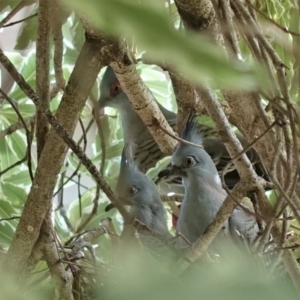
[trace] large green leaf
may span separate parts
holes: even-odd
[[[11,8],[11,9],[17,6],[20,2],[19,0],[0,0],[0,12],[6,8]],[[28,1],[29,0],[25,1],[24,2],[25,6],[31,5],[31,4],[35,2],[34,0]]]
[[[249,68],[247,64],[227,59],[219,47],[201,36],[192,34],[185,34],[179,31],[176,31],[164,12],[148,2],[137,3],[136,1],[113,0],[107,1],[92,0],[84,2],[77,0],[63,0],[66,4],[86,14],[91,22],[100,28],[111,34],[124,35],[128,37],[134,36],[138,44],[157,60],[163,59],[171,62],[191,80],[197,82],[201,82],[208,77],[213,78],[217,84],[226,85],[226,87],[250,88],[259,84],[266,84],[266,77],[260,76],[259,80],[255,75],[254,69]],[[256,75],[264,75],[260,67],[255,65],[255,69],[260,71]]]
[[[20,72],[29,85],[34,89],[35,89],[35,54],[33,50],[28,56],[24,62],[24,64],[20,71]],[[28,97],[24,94],[24,92],[18,87],[20,86],[15,85],[13,90],[10,94],[11,98],[18,101],[18,100],[23,99]]]
[[[37,16],[27,20],[22,24],[22,28],[18,38],[17,43],[15,47],[15,50],[23,50],[28,48],[31,42],[35,42],[36,41],[37,33],[38,21]]]
[[[7,246],[10,244],[11,240],[13,237],[16,227],[18,223],[18,219],[12,219],[10,220],[1,220],[0,225],[0,244],[3,245],[3,244]],[[0,196],[0,219],[7,219],[19,216],[20,215],[20,211],[16,209],[12,206],[10,201],[4,199],[3,195],[1,195]],[[1,194],[1,190],[0,189],[0,194]],[[6,198],[8,197],[5,194]]]
[[[5,196],[6,198],[13,206],[18,207],[19,207],[24,204],[27,198],[27,194],[24,188],[21,187],[11,182],[2,181],[0,184],[1,190]]]
[[[21,159],[14,151],[12,146],[11,145],[11,141],[10,137],[5,136],[4,139],[1,140],[0,147],[0,170],[2,171],[6,169]],[[11,172],[13,171],[8,171]]]
[[[15,169],[17,170],[13,173],[8,175],[6,174],[3,175],[2,180],[13,184],[19,186],[29,186],[31,185],[31,181],[30,179],[28,170],[21,170],[18,168]]]

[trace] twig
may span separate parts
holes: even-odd
[[[103,176],[105,162],[106,156],[106,149],[105,138],[101,122],[99,112],[99,106],[98,102],[95,97],[93,93],[91,93],[90,98],[93,104],[93,110],[94,118],[96,122],[98,130],[99,138],[100,138],[101,154],[100,175],[101,173]]]
[[[93,110],[94,117],[98,128],[98,132],[100,137],[101,149],[102,150],[101,155],[100,173],[103,177],[106,152],[104,134],[102,129],[101,122],[99,118],[99,114],[98,103],[96,99],[93,94],[91,92],[90,97],[94,107]],[[96,193],[93,202],[94,203],[92,211],[82,224],[76,229],[76,232],[81,232],[87,225],[92,219],[97,212],[99,202],[100,190],[99,186],[98,185],[96,188]],[[85,134],[82,135],[83,139],[85,138]]]
[[[63,43],[62,24],[60,11],[61,7],[59,5],[57,1],[53,1],[52,5],[53,13],[53,17],[51,21],[52,28],[52,32],[54,43],[54,62],[55,80],[56,78],[55,84],[52,88],[50,92],[50,99],[54,98],[59,91],[64,89],[65,85],[65,81],[63,75],[62,65],[63,57]]]
[[[147,127],[163,153],[171,153],[176,145],[176,142],[161,130],[156,130],[162,128],[157,126],[157,122],[165,129],[169,132],[174,132],[159,109],[158,105],[149,89],[147,88],[137,72],[134,64],[127,54],[126,49],[120,47],[120,51],[115,59],[117,61],[110,63],[121,85],[122,89],[128,97],[133,108],[141,118]],[[152,119],[156,119],[155,123]]]
[[[99,200],[100,188],[98,185],[96,188],[96,193],[93,202],[94,203],[93,208],[91,212],[82,224],[81,223],[77,229],[76,228],[76,233],[78,233],[82,231],[88,224],[96,214],[97,212]]]
[[[12,241],[7,255],[8,259],[3,262],[3,266],[12,272],[19,279],[22,275],[25,267],[39,234],[42,223],[50,206],[54,187],[55,187],[56,177],[59,172],[67,151],[67,145],[64,140],[66,137],[72,144],[72,149],[79,149],[79,157],[85,161],[85,164],[94,175],[98,183],[108,196],[115,203],[117,208],[119,208],[125,219],[130,217],[122,205],[118,202],[110,188],[92,163],[70,137],[73,133],[81,111],[99,72],[104,63],[108,58],[109,54],[102,51],[103,47],[117,47],[116,41],[106,38],[98,32],[93,31],[93,36],[88,31],[85,35],[85,40],[68,83],[68,88],[65,92],[59,106],[55,118],[18,72],[0,48],[0,61],[5,69],[9,72],[12,77],[29,98],[38,106],[45,109],[45,114],[51,123],[52,127],[47,138],[46,146],[39,162],[33,184],[24,207],[22,216],[19,223]],[[39,199],[39,205],[36,205],[36,199]],[[64,127],[59,123],[63,121]],[[32,214],[33,209],[37,214]]]
[[[225,221],[229,218],[233,211],[236,206],[234,199],[241,199],[244,192],[243,181],[240,181],[235,187],[232,192],[232,196],[227,196],[221,207],[216,215],[214,220],[210,224],[207,228],[205,232],[191,247],[186,253],[185,258],[189,261],[193,262],[198,259],[202,257],[206,252],[209,246],[215,237],[223,226]],[[180,261],[175,265],[174,270],[178,275],[182,274],[187,267],[189,267],[189,264],[183,261]]]
[[[12,216],[14,217],[6,218],[2,218],[1,217],[0,222],[4,221],[8,221],[18,219],[20,219],[20,216]]]
[[[11,169],[27,160],[28,158],[28,169],[31,180],[32,182],[33,180],[33,175],[31,161],[31,151],[32,135],[33,129],[32,127],[32,132],[28,129],[27,125],[21,114],[15,104],[1,88],[0,87],[0,92],[5,99],[9,102],[18,116],[19,119],[23,125],[25,129],[27,142],[27,147],[25,157],[18,162],[9,167],[0,173],[0,176]],[[32,121],[33,120],[30,120],[30,125]]]
[[[169,132],[163,128],[162,128],[157,119],[153,117],[153,121],[152,122],[161,129],[161,130],[174,139],[180,142],[184,143],[188,145],[194,146],[198,148],[202,148],[203,150],[203,146],[201,145],[196,144],[183,139]]]
[[[35,116],[33,116],[28,119],[24,120],[20,119],[15,123],[11,125],[5,129],[0,132],[0,140],[4,138],[5,136],[10,135],[17,131],[17,130],[22,129],[25,127],[23,122],[25,122],[25,125],[28,126],[31,122],[31,121],[35,119]]]
[[[36,13],[34,14],[29,16],[14,22],[9,23],[2,26],[3,28],[8,27],[21,23],[30,19],[34,17],[38,16],[38,13]]]
[[[91,174],[104,192],[111,201],[120,212],[125,219],[131,219],[128,213],[123,206],[115,196],[110,188],[95,166],[83,151],[81,147],[76,144],[71,138],[68,133],[63,126],[59,123],[57,119],[51,112],[43,103],[24,79],[18,72],[14,66],[9,60],[0,48],[0,61],[17,83],[20,87],[25,93],[35,104],[37,106],[44,110],[44,112],[47,117],[49,122],[57,133],[66,143],[73,151],[87,169]]]
[[[2,28],[4,24],[8,22],[11,19],[20,11],[25,7],[30,5],[34,3],[36,1],[34,0],[21,0],[19,4],[11,10],[7,16],[0,22],[0,28]]]
[[[184,195],[175,194],[170,196],[166,195],[160,195],[161,200],[164,202],[182,202],[184,197]]]
[[[300,33],[295,32],[287,29],[276,22],[269,17],[265,14],[262,12],[257,8],[248,0],[246,0],[246,4],[257,12],[261,15],[278,28],[284,32],[289,34],[294,35],[299,37],[300,35]]]
[[[61,299],[72,300],[74,299],[72,293],[72,277],[71,272],[66,269],[65,268],[60,258],[55,241],[55,234],[53,228],[51,228],[51,220],[48,216],[42,227],[44,246],[44,251],[45,259],[49,268],[50,273],[55,282]],[[50,216],[50,214],[47,215]]]
[[[228,41],[228,45],[232,46],[231,47],[232,52],[237,59],[241,59],[242,57],[241,52],[239,48],[238,41],[235,30],[234,30],[232,17],[230,15],[230,8],[229,1],[227,1],[221,0],[223,1],[219,1],[220,10],[222,11],[222,18],[220,17],[218,13],[217,13],[220,24],[221,29],[223,32],[224,38]],[[219,12],[218,8],[216,6],[214,1],[211,2],[214,4],[215,12]],[[224,26],[225,24],[227,30],[226,31],[222,30]]]
[[[2,171],[0,173],[0,177],[6,173],[7,172],[19,165],[25,162],[26,161],[27,161],[28,154],[27,156],[28,151],[26,149],[26,153],[24,157],[20,160],[8,167]]]
[[[249,150],[260,140],[276,125],[278,125],[278,122],[275,120],[261,135],[256,138],[250,143],[248,144],[246,148],[237,155],[231,159],[223,169],[221,173],[221,179],[224,185],[225,181],[224,177],[225,175],[227,170],[231,163],[235,161],[239,158]]]
[[[75,170],[71,175],[66,181],[63,185],[61,185],[58,189],[53,195],[54,198],[60,191],[68,182],[72,180],[72,179],[78,172],[80,168],[82,163],[80,162],[82,161],[79,161],[78,165]]]
[[[49,92],[50,88],[50,45],[51,23],[52,16],[51,5],[51,0],[43,0],[39,3],[38,26],[37,32],[36,51],[36,93],[43,103],[43,108],[38,106],[37,105],[36,120],[36,130],[37,152],[38,161],[39,160],[50,128],[49,123],[43,111],[44,108],[50,109],[50,96]]]
[[[95,120],[91,119],[87,127],[84,132],[85,132],[85,135],[88,133],[93,124],[93,121]],[[84,133],[77,142],[79,146],[80,145],[81,145],[82,142],[84,138]]]

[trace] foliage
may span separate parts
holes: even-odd
[[[171,55],[176,68],[183,71],[187,77],[195,82],[202,82],[205,77],[210,77],[217,92],[220,86],[248,89],[254,87],[270,87],[264,70],[254,62],[248,48],[241,42],[245,63],[233,63],[225,58],[223,52],[211,43],[195,34],[185,34],[178,25],[180,21],[173,1],[169,1],[169,6],[164,8],[164,1],[154,4],[150,1],[144,1],[139,5],[132,1],[111,0],[107,1],[90,1],[82,5],[82,1],[65,1],[66,7],[61,12],[64,21],[62,25],[64,49],[62,66],[64,77],[67,81],[72,71],[84,41],[84,29],[77,16],[69,11],[71,7],[89,15],[96,26],[111,34],[126,37],[137,59],[140,59],[145,51],[158,62]],[[8,249],[32,184],[29,174],[28,160],[18,163],[25,157],[27,145],[25,129],[20,129],[10,134],[1,135],[8,128],[20,120],[8,101],[2,101],[0,111],[0,247],[4,252]],[[74,232],[68,227],[60,209],[54,212],[55,229],[63,243],[71,239],[90,214],[94,206],[96,187],[93,179],[74,154],[70,152],[57,179],[54,199],[56,204],[63,202],[69,220]],[[31,87],[35,90],[35,48],[37,24],[37,18],[33,17],[25,21],[19,30],[14,49],[5,52]],[[105,109],[105,115],[100,119],[105,138],[105,161],[104,178],[113,189],[119,172],[120,155],[123,145],[123,135],[116,111],[112,109]],[[100,73],[91,94],[81,115],[84,129],[78,125],[74,138],[77,141],[87,138],[86,152],[96,166],[100,166],[103,148],[101,140],[94,124],[88,132],[87,125],[93,119],[92,112],[93,107],[91,99],[99,97],[98,86],[103,74],[104,68]],[[244,283],[240,282],[236,265],[232,264],[223,268],[217,279],[210,274],[202,274],[204,281],[199,279],[204,290],[203,298],[215,291],[215,298],[220,298],[224,290],[229,299],[241,299],[241,291]],[[177,108],[172,86],[167,75],[154,65],[147,65],[139,63],[137,67],[145,83],[159,102],[167,108],[176,111]],[[292,99],[295,103],[299,103],[299,76],[298,61],[291,49],[291,44],[299,44],[299,37],[279,34],[277,29],[277,35],[272,35],[272,42],[275,49],[289,69],[287,76]],[[299,13],[291,1],[257,1],[256,6],[281,26],[299,32]],[[115,210],[105,213],[105,208],[109,202],[106,196],[100,192],[98,212],[84,229],[88,230],[97,227],[103,218],[111,217],[117,233],[121,233],[123,226],[123,220]],[[6,92],[16,103],[19,111],[25,120],[35,115],[36,107],[24,94],[15,82]],[[165,276],[159,274],[164,285],[162,289],[157,279],[146,299],[169,296],[164,287],[175,285],[172,295],[172,299],[187,297],[182,286],[178,287]],[[110,237],[102,236],[95,241],[97,262],[104,263],[109,259],[111,251]],[[277,299],[286,293],[285,287],[281,290],[274,284],[269,284],[270,293],[261,285],[262,293],[260,299]],[[127,274],[132,272],[128,285],[132,289],[143,284],[135,284],[141,271],[137,266],[124,273],[120,271],[118,280],[121,282]],[[0,3],[0,19],[4,18],[12,8],[16,6],[17,1],[5,0]],[[45,272],[46,265],[38,264],[32,272],[31,282],[35,282]],[[258,291],[248,288],[259,283],[254,271],[247,278],[247,295]],[[31,169],[35,173],[36,165],[36,149],[34,140],[31,150]],[[55,112],[60,102],[62,91],[51,100],[51,111]],[[147,173],[151,178],[155,178],[157,174],[165,165],[165,161]],[[51,86],[55,85],[55,77],[52,51],[51,58]],[[125,296],[121,299],[136,297],[130,289],[123,285]],[[263,16],[259,15],[259,19],[267,29],[270,24]],[[199,290],[192,290],[191,297],[199,299]],[[43,288],[50,289],[50,280],[46,279],[43,283]],[[206,123],[213,123],[209,117],[204,116],[201,120]],[[157,270],[150,270],[148,276],[155,278]],[[272,191],[271,201],[276,202],[276,194]],[[37,4],[32,5],[32,15],[37,9]],[[230,298],[231,291],[237,288],[237,293]],[[4,299],[15,299],[18,295],[8,296]],[[23,56],[21,50],[28,50],[27,55]],[[223,286],[225,276],[227,288]],[[16,166],[7,171],[14,163]],[[152,295],[154,289],[158,294]],[[293,220],[293,226],[298,224]],[[2,80],[6,74],[2,73]]]

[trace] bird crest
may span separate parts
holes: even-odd
[[[125,174],[129,174],[136,173],[137,171],[137,167],[135,163],[134,162],[133,151],[132,146],[127,143],[124,146],[123,151],[122,149],[120,168],[120,173]]]
[[[190,113],[186,124],[184,129],[182,133],[182,139],[186,140],[193,143],[202,145],[203,144],[203,140],[200,134],[199,129],[199,125],[197,121],[197,117],[196,113],[194,109],[192,109]]]

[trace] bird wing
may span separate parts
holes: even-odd
[[[260,232],[255,215],[254,215],[247,211],[243,208],[239,206],[233,211],[233,212],[230,218],[229,219],[229,224],[230,232],[235,241],[245,242],[248,246],[252,246],[257,239],[258,236]]]

